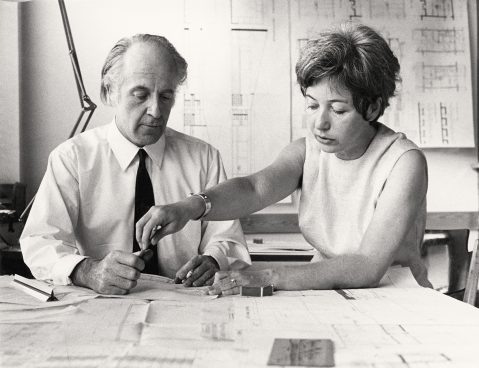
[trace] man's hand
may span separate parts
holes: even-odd
[[[84,259],[75,267],[70,276],[74,285],[87,287],[101,294],[116,294],[123,295],[128,293],[130,289],[134,288],[141,273],[145,266],[144,260],[138,256],[131,253],[120,251],[113,251],[101,260],[96,260],[89,258]]]
[[[195,256],[177,271],[175,279],[175,283],[183,283],[186,287],[193,286],[197,287],[207,285],[212,285],[215,274],[219,269],[218,264],[214,258],[210,256],[200,255]]]
[[[273,270],[269,269],[263,269],[265,270],[251,271],[221,271],[216,273],[213,285],[208,288],[210,290],[207,292],[211,295],[229,295],[238,294],[241,286],[263,286],[274,285],[274,280],[275,276]]]

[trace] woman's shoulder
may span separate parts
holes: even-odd
[[[306,141],[304,137],[295,140],[283,148],[279,156],[283,159],[293,160],[301,163],[304,163],[306,148]]]
[[[303,168],[305,156],[305,147],[304,138],[300,138],[290,143],[281,150],[272,164],[267,167],[274,171],[278,170],[293,173],[292,175],[301,175]]]
[[[378,132],[376,136],[377,139],[383,141],[385,145],[390,144],[391,148],[395,148],[399,150],[412,150],[410,149],[420,150],[416,143],[407,137],[405,133],[399,131],[395,131],[387,126],[383,124],[378,122]]]
[[[381,124],[378,129],[375,139],[368,151],[367,158],[363,163],[367,169],[365,175],[373,176],[373,180],[381,189],[386,182],[390,183],[394,182],[401,187],[410,177],[416,180],[421,176],[427,183],[427,163],[424,154],[421,150],[415,143],[408,139],[404,133],[394,131],[386,126]]]
[[[292,150],[296,150],[302,152],[306,151],[305,150],[306,144],[306,138],[304,137],[302,137],[291,142],[287,147],[291,147]]]
[[[389,136],[390,142],[383,156],[382,162],[384,162],[388,177],[388,181],[396,180],[400,186],[405,185],[408,180],[414,181],[418,184],[422,182],[427,183],[427,164],[426,157],[421,149],[403,133],[399,132],[394,132],[392,129],[385,127],[386,135]],[[418,190],[418,194],[423,192]],[[419,180],[419,178],[423,178],[423,180]]]
[[[379,123],[378,132],[375,139],[376,153],[381,155],[385,159],[390,160],[393,165],[408,152],[412,151],[413,152],[405,156],[409,157],[420,156],[425,160],[422,150],[411,140],[404,133],[395,131],[383,124]]]

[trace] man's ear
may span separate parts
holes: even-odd
[[[114,87],[110,85],[107,85],[106,88],[106,93],[108,106],[115,107],[117,103],[117,93],[116,88],[112,88]]]
[[[369,106],[367,113],[367,121],[373,121],[379,118],[380,108],[382,100],[381,97],[378,97],[375,102],[371,103]]]

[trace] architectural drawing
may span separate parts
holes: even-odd
[[[454,19],[454,6],[455,0],[420,0],[421,6],[421,12],[420,16],[421,20],[428,18],[446,19],[449,18]]]
[[[375,28],[383,35],[401,64],[401,81],[396,94],[380,121],[397,131],[403,132],[421,147],[473,147],[472,89],[470,67],[469,33],[467,22],[467,0],[256,0],[204,1],[184,0],[184,41],[182,51],[189,64],[188,78],[177,100],[174,114],[181,114],[171,126],[207,141],[220,149],[228,176],[241,176],[260,170],[272,162],[283,147],[306,134],[307,126],[304,114],[304,100],[297,84],[294,69],[302,47],[320,31],[346,21],[361,22]]]
[[[379,1],[373,0],[337,1],[332,4],[328,1],[306,2],[317,16],[313,17],[306,17],[297,9],[304,4],[302,0],[293,1],[295,11],[291,12],[291,60],[292,66],[296,62],[301,46],[318,32],[342,22],[350,21],[361,22],[373,27],[383,35],[401,64],[401,78],[396,96],[390,101],[390,106],[380,121],[398,131],[404,132],[411,139],[422,147],[473,147],[472,87],[470,61],[469,37],[467,19],[467,0],[435,0],[411,1],[401,0]],[[292,67],[292,139],[306,135],[306,128],[303,116],[303,103],[301,95],[295,91],[294,72]],[[321,5],[330,6],[331,10],[324,16],[317,11]]]

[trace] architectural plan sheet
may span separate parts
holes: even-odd
[[[364,23],[378,30],[386,40],[398,59],[401,66],[401,82],[396,96],[380,121],[397,131],[404,132],[409,138],[422,147],[474,147],[472,89],[469,34],[466,0],[323,0],[291,0],[291,14],[292,61],[298,58],[300,48],[317,33],[340,22],[348,21]],[[293,124],[300,122],[303,106],[300,94],[293,94]],[[305,123],[301,126],[295,125],[295,136],[305,135],[302,131]]]
[[[302,46],[320,31],[347,21],[364,23],[378,30],[385,38],[401,64],[401,80],[396,94],[380,121],[397,131],[403,132],[420,147],[474,147],[472,89],[469,30],[467,12],[467,0],[259,0],[203,1],[187,0],[170,4],[175,14],[183,14],[183,30],[176,26],[175,42],[189,64],[188,78],[177,97],[169,124],[174,128],[205,140],[220,150],[229,177],[246,175],[259,170],[270,164],[288,143],[305,135],[307,126],[303,116],[304,102],[296,80],[294,69]]]
[[[336,367],[376,367],[380,366],[415,367],[449,367],[466,366],[474,360],[475,343],[479,338],[479,313],[476,308],[429,289],[387,287],[389,288],[340,290],[278,291],[272,296],[263,298],[232,296],[213,299],[191,295],[186,299],[148,301],[112,298],[95,298],[76,305],[73,310],[54,320],[39,318],[34,322],[0,323],[0,361],[3,367],[45,367],[68,366],[111,367],[265,367],[275,339],[329,339],[334,343]],[[25,312],[15,311],[20,315]]]

